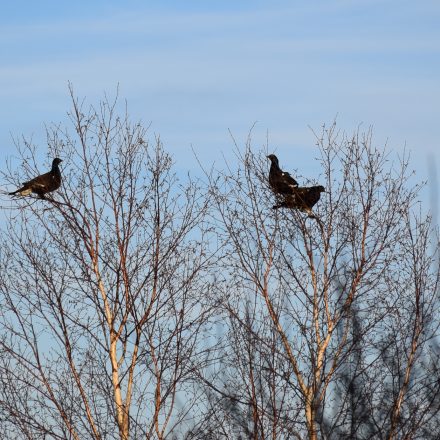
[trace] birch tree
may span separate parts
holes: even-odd
[[[0,431],[1,438],[117,439],[142,438],[162,439],[182,430],[191,418],[191,409],[197,399],[191,380],[191,370],[204,360],[202,339],[211,309],[203,297],[209,289],[213,250],[206,215],[209,204],[197,181],[175,175],[171,156],[164,151],[160,138],[149,142],[147,130],[140,124],[131,123],[126,113],[118,113],[118,102],[106,100],[95,108],[78,101],[72,93],[72,110],[69,114],[71,126],[58,125],[47,128],[48,162],[55,156],[63,157],[63,187],[42,200],[34,197],[14,198],[10,203],[10,217],[1,235],[0,272],[1,313],[0,366]],[[35,175],[38,161],[32,143],[18,144],[22,168],[5,176],[12,186]]]
[[[211,182],[212,192],[216,195],[218,231],[225,245],[224,272],[229,274],[218,287],[224,311],[231,323],[223,338],[222,367],[204,372],[209,394],[224,403],[224,421],[237,413],[243,419],[241,433],[249,438],[317,438],[385,439],[429,437],[429,425],[438,434],[439,374],[436,364],[439,317],[438,288],[439,277],[438,242],[428,215],[424,214],[418,199],[421,185],[412,185],[408,157],[399,158],[374,145],[371,131],[346,136],[332,124],[316,136],[319,155],[314,180],[289,169],[302,186],[322,184],[327,189],[314,209],[316,220],[295,209],[271,209],[275,198],[268,184],[268,149],[256,152],[249,140],[244,150],[237,149],[238,165]]]

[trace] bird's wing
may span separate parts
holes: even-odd
[[[24,183],[23,182],[23,186],[28,187],[36,187],[45,188],[49,183],[51,179],[50,173],[46,173],[41,175],[40,175]]]
[[[288,185],[291,185],[297,187],[298,185],[297,181],[287,172],[284,172],[284,170],[281,174],[283,177],[285,181]]]

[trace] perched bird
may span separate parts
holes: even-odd
[[[287,194],[292,194],[293,190],[297,188],[298,184],[296,180],[287,172],[281,170],[279,166],[279,162],[277,157],[273,154],[271,154],[266,157],[271,160],[271,165],[269,173],[269,183],[274,193],[286,195]]]
[[[291,194],[284,195],[284,200],[280,203],[274,206],[273,205],[273,209],[283,208],[282,207],[298,209],[302,211],[307,213],[311,217],[316,218],[312,211],[313,206],[318,202],[320,198],[321,192],[325,192],[325,188],[322,186],[313,186],[311,187],[299,187],[295,188]]]
[[[9,195],[15,195],[26,196],[34,193],[38,195],[42,198],[44,198],[44,195],[50,192],[54,191],[60,187],[61,183],[61,173],[58,165],[63,161],[58,158],[53,159],[51,171],[47,173],[40,175],[29,181],[23,183],[22,187],[13,192],[9,193]]]

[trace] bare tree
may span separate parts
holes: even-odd
[[[172,161],[157,138],[151,145],[141,124],[131,124],[125,110],[120,117],[114,100],[87,109],[71,92],[73,107],[69,115],[73,130],[57,125],[47,128],[48,162],[57,155],[63,159],[63,187],[43,198],[17,197],[10,201],[10,216],[0,238],[0,438],[47,439],[154,439],[390,439],[436,438],[440,428],[439,311],[439,242],[430,220],[417,201],[420,185],[410,186],[409,157],[398,159],[373,145],[371,132],[348,137],[332,125],[316,136],[322,173],[313,180],[294,175],[301,185],[322,184],[326,188],[311,217],[292,208],[271,209],[276,198],[268,184],[268,150],[255,153],[249,140],[243,153],[237,148],[239,164],[217,174],[207,173],[208,189],[197,180],[174,174]],[[26,140],[17,144],[23,168],[3,174],[4,180],[14,186],[42,171],[34,145]]]
[[[210,289],[214,250],[210,227],[206,221],[209,201],[197,182],[186,177],[180,180],[173,171],[171,157],[165,152],[159,139],[149,144],[146,129],[129,121],[127,114],[117,115],[117,103],[106,100],[97,107],[86,108],[72,95],[73,108],[69,116],[75,130],[55,126],[47,128],[48,158],[59,156],[64,159],[62,188],[42,200],[32,197],[13,199],[10,218],[1,236],[0,267],[1,327],[0,352],[0,434],[2,438],[105,439],[152,438],[161,439],[182,431],[194,416],[192,410],[198,398],[191,379],[194,366],[203,365],[205,357],[203,340],[211,309],[205,297]],[[11,185],[37,174],[35,149],[30,143],[18,144],[23,166],[20,173],[7,173],[5,177]]]
[[[239,164],[210,183],[217,202],[218,232],[224,243],[224,273],[230,274],[217,287],[226,314],[231,320],[231,330],[225,340],[225,353],[222,379],[207,369],[206,376],[209,388],[225,399],[229,399],[253,428],[241,432],[250,438],[388,438],[416,438],[430,423],[438,428],[439,374],[434,368],[432,347],[438,337],[438,239],[432,242],[432,228],[429,216],[424,215],[417,201],[420,185],[410,186],[409,158],[395,159],[382,148],[374,148],[370,132],[347,137],[333,124],[317,136],[322,174],[314,184],[323,184],[327,191],[315,207],[317,220],[292,209],[271,210],[275,198],[267,183],[267,151],[254,153],[249,140],[243,154],[237,147]],[[304,177],[294,175],[297,180],[309,183]],[[228,390],[227,383],[232,383],[233,394]]]

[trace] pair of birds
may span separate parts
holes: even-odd
[[[280,170],[278,158],[273,154],[271,154],[266,157],[271,161],[271,165],[269,173],[269,183],[273,192],[277,195],[281,196],[282,201],[276,205],[273,206],[273,210],[284,207],[294,209],[298,209],[307,213],[309,217],[316,218],[312,210],[313,206],[319,201],[321,192],[325,192],[325,188],[322,186],[300,187],[295,179],[287,172]]]

